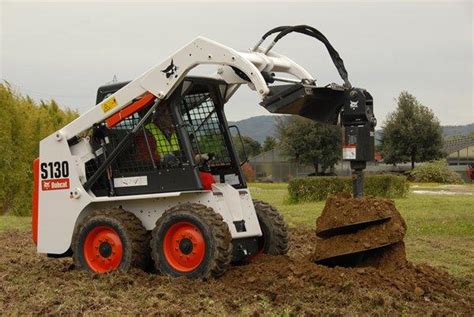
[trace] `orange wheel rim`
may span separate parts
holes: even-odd
[[[95,272],[100,273],[108,272],[118,268],[121,262],[123,253],[123,246],[119,235],[115,230],[108,226],[97,226],[88,233],[84,244],[83,251],[85,260],[90,268]]]
[[[167,231],[163,240],[163,247],[164,255],[169,265],[175,270],[181,272],[189,272],[195,270],[203,261],[205,256],[206,246],[205,240],[201,231],[198,227],[191,223],[186,221],[182,221],[172,225]]]

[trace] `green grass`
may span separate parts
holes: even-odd
[[[468,274],[474,275],[474,196],[464,195],[444,196],[411,194],[405,199],[395,199],[396,206],[406,221],[408,226],[406,240],[408,257],[413,262],[425,262],[445,268],[453,274],[461,276]],[[252,183],[250,187],[253,198],[269,202],[280,210],[291,227],[304,226],[314,229],[316,219],[320,214],[324,206],[324,202],[288,204],[287,183],[262,184]],[[29,230],[31,226],[31,221],[29,217],[1,216],[0,221],[0,232],[13,229],[22,230]],[[438,184],[430,184],[430,188],[437,188]],[[470,184],[464,186],[472,188]]]
[[[6,216],[0,216],[0,232],[8,230],[29,230],[31,227],[31,218],[29,217]]]
[[[449,196],[443,195],[422,195],[410,193],[407,198],[399,199],[394,199],[397,208],[407,222],[408,228],[406,239],[408,257],[413,262],[425,262],[438,266],[442,266],[453,274],[458,275],[474,274],[474,196],[464,195]],[[287,183],[259,184],[249,184],[254,198],[269,202],[280,210],[291,227],[302,226],[314,228],[316,219],[320,214],[324,206],[324,202],[320,202],[293,204],[288,204]],[[431,189],[441,186],[436,184],[430,184]]]

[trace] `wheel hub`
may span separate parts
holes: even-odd
[[[184,254],[187,255],[191,253],[193,249],[193,244],[191,240],[187,238],[185,238],[180,241],[179,246],[180,251]]]
[[[112,253],[112,247],[109,242],[104,242],[99,245],[99,252],[100,256],[105,257],[103,258],[108,258]]]

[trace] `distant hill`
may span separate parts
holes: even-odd
[[[444,137],[448,137],[456,135],[467,135],[474,131],[474,123],[471,123],[471,124],[455,126],[443,126],[443,135]]]
[[[267,136],[272,136],[276,137],[276,116],[272,116],[258,116],[238,121],[233,122],[229,122],[229,125],[235,124],[239,129],[242,135],[248,136],[256,140],[262,144]],[[465,135],[469,134],[474,131],[474,123],[456,126],[443,126],[443,137],[449,137],[455,135]],[[381,131],[377,129],[376,134],[376,139],[378,142],[381,138]]]
[[[262,144],[267,136],[276,136],[276,116],[257,116],[250,118],[234,122],[229,122],[229,125],[236,125],[239,129],[241,134],[248,136]]]

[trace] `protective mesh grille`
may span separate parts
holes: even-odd
[[[152,170],[153,169],[167,169],[180,168],[186,160],[179,142],[178,135],[174,128],[173,121],[167,105],[162,105],[145,123],[135,135],[133,140],[119,155],[115,161],[111,165],[113,173],[118,175]],[[106,147],[109,154],[126,135],[130,131],[139,123],[141,116],[139,113],[135,113],[121,122],[113,128],[109,130],[108,137],[109,142]],[[145,111],[140,114],[144,115]]]
[[[188,130],[190,137],[194,153],[212,153],[216,156],[210,163],[211,166],[218,166],[230,164],[230,159],[223,135],[223,128],[220,123],[215,107],[214,103],[209,93],[188,94],[182,99],[181,108],[182,118]]]

